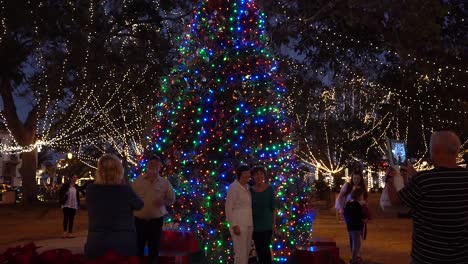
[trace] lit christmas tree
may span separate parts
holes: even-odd
[[[157,96],[163,101],[156,106],[157,118],[148,152],[160,155],[165,163],[163,174],[171,180],[176,191],[177,201],[173,207],[170,222],[197,233],[202,241],[202,248],[208,257],[207,263],[229,263],[232,258],[232,247],[224,212],[224,204],[228,186],[234,179],[234,169],[240,164],[262,164],[268,169],[269,179],[276,190],[279,202],[277,225],[279,233],[275,240],[274,251],[276,261],[285,261],[290,248],[306,240],[311,231],[312,215],[307,213],[305,202],[310,195],[310,186],[304,177],[298,175],[293,156],[293,125],[287,118],[283,101],[286,90],[277,71],[277,65],[267,47],[268,39],[265,30],[265,16],[254,0],[205,0],[198,3],[187,31],[182,37],[178,65],[167,78],[163,78],[161,91]],[[134,176],[145,170],[146,160],[142,159],[134,172]]]

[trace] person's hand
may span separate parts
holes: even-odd
[[[233,229],[234,234],[236,235],[240,235],[241,234],[240,229],[240,227],[238,226],[234,226]]]
[[[395,177],[399,175],[399,173],[396,169],[391,166],[390,165],[387,169],[385,179],[385,183],[392,182]]]
[[[410,177],[411,177],[417,174],[417,172],[413,166],[413,164],[411,164],[408,160],[407,166],[405,167],[400,168],[405,171],[407,176]]]
[[[387,168],[386,175],[393,177],[397,176],[398,174],[398,172],[392,167],[390,166]]]
[[[278,233],[278,231],[275,224],[274,226],[273,224],[272,229],[272,233],[273,235],[277,235]]]
[[[345,209],[341,208],[337,210],[338,216],[337,214],[338,218],[339,221],[344,219],[344,210]]]

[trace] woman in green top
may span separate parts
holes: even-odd
[[[251,189],[252,195],[252,208],[254,228],[253,237],[258,258],[260,264],[268,264],[272,263],[272,259],[270,247],[273,232],[276,232],[275,223],[276,208],[275,207],[276,202],[275,193],[273,187],[266,182],[266,171],[264,167],[258,166],[251,169],[251,173],[254,180],[254,185]]]

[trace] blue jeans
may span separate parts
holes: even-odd
[[[361,231],[359,230],[356,230],[352,231],[348,231],[349,234],[350,244],[352,255],[352,260],[356,260],[359,254],[359,253],[361,246]]]

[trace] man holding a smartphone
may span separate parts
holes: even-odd
[[[415,264],[424,263],[468,263],[468,170],[458,166],[456,160],[461,144],[457,135],[449,131],[434,132],[431,138],[430,153],[435,169],[417,173],[411,164],[401,168],[409,177],[407,185],[397,192],[393,179],[396,173],[390,170],[387,176],[387,182],[388,194],[393,205],[405,204],[414,210],[413,217],[412,259],[411,263]]]

